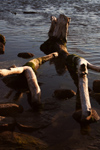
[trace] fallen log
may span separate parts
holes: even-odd
[[[41,57],[33,59],[26,63],[24,66],[30,66],[36,73],[36,71],[39,67],[39,66],[47,61],[51,60],[53,58],[58,57],[58,53],[57,52],[53,52],[55,53],[52,53],[48,55]]]
[[[36,71],[39,67],[40,65],[49,60],[53,58],[58,56],[58,53],[56,52],[51,54],[50,54],[46,56],[40,57],[36,59],[34,59],[26,63],[25,66],[12,68],[8,69],[0,69],[0,76],[3,77],[10,75],[16,74],[19,75],[17,74],[22,74],[22,72],[25,76],[28,84],[29,89],[31,93],[31,97],[30,104],[33,108],[35,103],[36,106],[37,103],[40,104],[41,90],[39,85],[37,79],[36,75],[34,71]]]
[[[74,80],[77,87],[78,92],[76,93],[79,94],[78,98],[80,99],[81,103],[82,112],[81,121],[85,120],[86,122],[87,120],[90,121],[94,114],[93,113],[92,114],[93,110],[91,106],[89,94],[88,81],[88,69],[93,69],[91,70],[99,71],[100,73],[100,69],[99,69],[100,67],[98,67],[89,63],[88,61],[81,57],[77,55],[71,54],[73,55],[69,55],[67,58],[67,62],[68,70],[69,70],[71,75]],[[96,121],[100,119],[97,115],[97,118],[95,115],[94,118],[93,123],[95,119],[95,121]],[[73,71],[74,69],[74,74],[72,71],[71,73],[70,67]],[[88,116],[92,116],[90,117]]]

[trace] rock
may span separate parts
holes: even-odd
[[[94,80],[93,83],[93,91],[96,93],[100,93],[100,80]]]
[[[0,41],[0,54],[4,54],[5,48],[5,47]]]
[[[59,99],[67,99],[72,97],[77,94],[72,90],[66,89],[58,89],[54,91],[54,96]]]
[[[0,133],[0,149],[3,150],[3,149],[10,150],[10,149],[12,150],[16,149],[16,150],[20,149],[18,150],[46,150],[48,146],[47,145],[46,143],[39,139],[34,137],[35,136],[32,136],[28,135],[15,132],[13,132],[13,133],[9,131],[5,131],[5,132]]]
[[[5,104],[1,103],[0,106],[0,115],[3,116],[15,116],[19,113],[22,113],[23,111],[23,107],[20,105],[12,103],[3,103]]]
[[[15,121],[12,117],[8,117],[0,116],[0,131],[3,131],[8,130],[13,131],[15,126]]]
[[[0,34],[0,41],[4,46],[6,42],[6,40],[4,36]]]
[[[26,52],[22,52],[24,53],[20,53],[16,56],[20,57],[25,58],[31,58],[35,55],[34,54]]]
[[[4,36],[0,34],[0,54],[4,54],[5,49],[5,45],[6,41]]]
[[[35,14],[37,12],[33,11],[25,11],[22,13],[27,14]]]
[[[7,86],[13,89],[20,91],[28,90],[28,86],[26,78],[24,74],[23,73],[21,74],[15,75],[5,76],[2,80],[6,85]]]
[[[91,113],[87,118],[83,119],[82,118],[82,110],[80,110],[76,111],[73,115],[73,117],[77,122],[81,123],[85,124],[83,123],[87,124],[86,123],[88,124],[96,122],[99,120],[100,120],[100,118],[96,111],[97,110],[92,109],[91,112]]]

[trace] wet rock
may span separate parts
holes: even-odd
[[[22,13],[27,14],[35,14],[37,12],[31,11],[25,11]]]
[[[39,139],[34,137],[35,136],[32,136],[28,135],[15,132],[13,132],[13,133],[9,131],[5,131],[5,132],[0,133],[0,149],[4,150],[2,149],[10,150],[14,149],[18,150],[16,149],[25,150],[46,150],[48,146],[47,145],[46,143]]]
[[[0,41],[4,46],[6,42],[5,36],[4,36],[0,34]]]
[[[26,52],[22,52],[24,53],[20,53],[16,56],[20,57],[25,58],[31,58],[35,55],[34,54]]]
[[[94,80],[93,83],[93,91],[96,93],[100,93],[100,80]]]
[[[100,120],[100,118],[96,111],[97,110],[92,109],[91,112],[91,113],[88,117],[83,120],[82,117],[82,110],[80,110],[76,111],[73,115],[73,117],[77,122],[85,124],[84,123],[90,124],[91,123],[98,122],[96,121]]]
[[[6,41],[4,36],[0,34],[0,54],[4,54],[5,49],[5,45]]]
[[[76,95],[76,94],[73,90],[65,89],[58,89],[54,91],[54,97],[58,98],[59,99],[67,99],[72,97]]]
[[[12,117],[8,117],[0,116],[0,131],[3,131],[8,130],[13,131],[15,126],[15,121]]]
[[[0,106],[0,115],[3,116],[15,116],[19,113],[22,113],[23,111],[23,107],[20,105],[12,103],[3,103],[5,104],[1,103]]]
[[[4,54],[5,48],[5,47],[0,41],[0,54]]]

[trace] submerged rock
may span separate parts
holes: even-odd
[[[93,83],[93,91],[96,93],[100,93],[100,80],[94,80]]]
[[[35,55],[34,54],[26,52],[22,52],[24,53],[20,53],[16,56],[20,57],[25,58],[31,58]]]
[[[15,126],[15,121],[12,117],[8,117],[0,116],[0,131],[8,130],[13,131]]]
[[[54,97],[58,98],[59,99],[67,99],[72,97],[76,95],[76,94],[73,90],[65,89],[58,89],[54,91]]]
[[[22,113],[23,111],[23,107],[20,105],[12,103],[3,103],[5,104],[1,103],[0,106],[0,115],[3,116],[15,116],[19,113]]]
[[[39,139],[33,136],[28,135],[15,132],[13,132],[13,133],[9,131],[5,131],[5,132],[0,133],[0,149],[4,150],[2,149],[11,150],[9,149],[14,149],[18,150],[16,149],[25,150],[46,150],[47,146],[48,147],[46,143]]]

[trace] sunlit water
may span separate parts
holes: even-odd
[[[21,52],[28,52],[33,53],[36,57],[45,56],[40,50],[40,45],[48,38],[47,34],[50,26],[50,16],[53,15],[57,17],[62,13],[66,15],[71,18],[71,22],[69,28],[68,40],[67,47],[69,53],[73,53],[79,55],[83,57],[93,64],[100,66],[100,0],[61,0],[63,1],[57,0],[40,0],[42,1],[34,0],[4,0],[0,2],[0,34],[2,34],[6,37],[6,41],[5,54],[0,56],[0,68],[7,68],[12,65],[21,66],[31,59],[23,59],[18,57],[17,54]],[[42,88],[41,86],[42,92],[42,99],[52,96],[54,90],[60,88],[65,88],[72,89],[76,91],[76,88],[68,72],[68,70],[63,76],[58,75],[56,71],[54,66],[49,64],[49,61],[39,68],[37,76],[39,81],[43,83]],[[89,71],[89,84],[92,88],[92,83],[94,79],[100,79],[100,73],[96,73],[92,71]],[[25,14],[24,12],[33,12],[29,14]],[[2,88],[0,92],[2,94]]]

